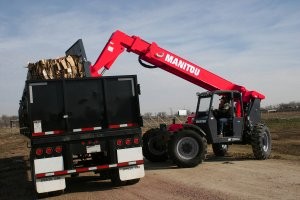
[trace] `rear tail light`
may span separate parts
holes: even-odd
[[[35,152],[37,156],[41,156],[43,153],[43,149],[41,148],[37,148]]]
[[[51,147],[47,147],[46,150],[46,154],[50,155],[51,154],[53,153],[53,149]]]
[[[62,146],[56,146],[55,149],[56,154],[57,153],[61,153],[62,151]]]
[[[124,139],[117,139],[116,141],[116,145],[120,147],[124,145],[129,146],[133,144],[137,145],[140,144],[140,139],[138,138],[128,138]]]
[[[139,138],[134,138],[133,143],[135,144],[139,144]]]
[[[132,144],[132,140],[129,138],[128,137],[125,141],[126,146],[127,145],[131,145]]]
[[[118,139],[116,143],[117,143],[117,146],[122,146],[123,144],[123,143],[122,139]]]

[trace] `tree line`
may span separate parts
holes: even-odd
[[[262,110],[267,111],[282,112],[299,111],[300,111],[300,102],[297,102],[293,101],[289,103],[283,103],[276,105],[267,106],[263,108],[262,109]]]
[[[300,102],[297,102],[293,101],[289,103],[282,103],[277,105],[273,105],[267,106],[262,108],[262,111],[266,111],[281,112],[300,111]],[[6,127],[17,126],[18,124],[18,116],[14,116],[2,115],[0,118],[0,127]],[[159,113],[146,112],[143,116],[145,118],[156,117],[165,118],[170,116],[166,113],[168,112],[157,112]],[[188,110],[187,109],[187,114],[189,114],[192,112]],[[174,114],[177,115],[179,114]]]
[[[1,128],[5,127],[18,126],[18,116],[14,116],[2,115],[0,118],[0,127],[3,127]]]

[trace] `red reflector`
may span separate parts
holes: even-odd
[[[120,128],[120,126],[118,125],[109,125],[109,128]]]
[[[36,155],[38,155],[39,156],[43,154],[43,149],[41,148],[36,149],[36,153],[35,151]]]
[[[117,145],[120,146],[122,146],[123,142],[122,139],[118,139],[117,141]]]
[[[46,154],[50,155],[51,153],[52,155],[53,151],[51,147],[47,147],[46,150]]]
[[[56,146],[55,149],[56,154],[57,153],[61,153],[62,151],[62,146]]]
[[[90,128],[81,128],[83,132],[84,131],[93,131],[95,129],[92,127],[88,127]]]
[[[139,138],[134,138],[134,142],[133,140],[134,144],[139,144]]]
[[[127,145],[131,145],[132,142],[130,138],[127,138],[125,141],[126,146]]]

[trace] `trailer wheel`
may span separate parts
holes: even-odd
[[[168,160],[167,143],[169,137],[169,133],[166,131],[162,131],[159,129],[151,129],[144,133],[142,140],[143,138],[143,154],[146,159],[152,162],[162,162]]]
[[[122,186],[126,185],[126,181],[121,181],[119,175],[119,170],[117,169],[111,169],[110,172],[110,177],[112,185],[116,187],[121,186]]]
[[[216,156],[225,156],[227,154],[228,150],[228,146],[227,144],[223,144],[215,143],[217,144],[212,144],[212,148],[215,155]]]
[[[263,124],[259,124],[255,126],[251,136],[251,142],[253,153],[256,159],[260,160],[264,160],[269,158],[271,154],[271,149],[272,145],[271,140],[271,135],[269,130],[268,127]]]
[[[136,179],[128,180],[126,182],[126,185],[133,185],[139,182],[140,180],[140,178]]]
[[[34,189],[34,193],[37,197],[38,194],[36,190],[36,179],[34,171],[35,171],[34,166],[34,158],[33,154],[34,156],[34,152],[31,148],[30,155],[30,159],[29,157],[30,163],[30,169],[31,177],[32,185]]]
[[[190,167],[194,167],[201,163],[205,159],[207,152],[207,142],[205,138],[199,135],[199,134],[192,130],[183,130],[174,134],[170,141],[168,146],[169,152],[169,156],[178,167],[188,168]]]
[[[30,169],[32,182],[33,190],[33,194],[35,199],[40,199],[48,197],[48,192],[44,193],[38,193],[36,189],[36,181],[34,164],[34,153],[33,149],[31,149],[30,154]]]

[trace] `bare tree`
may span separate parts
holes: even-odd
[[[158,117],[165,118],[167,117],[167,113],[165,112],[158,112],[157,115]]]
[[[151,118],[152,117],[152,113],[151,112],[148,112],[144,113],[143,117],[146,118]]]

